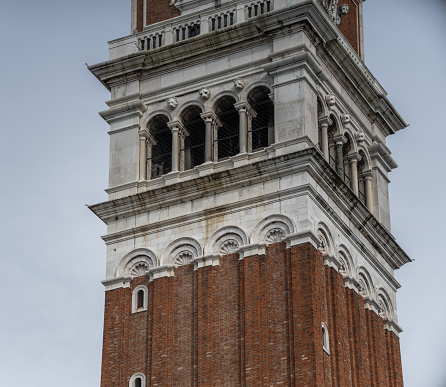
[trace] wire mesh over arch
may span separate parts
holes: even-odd
[[[274,105],[269,97],[270,91],[266,86],[257,86],[248,94],[248,103],[255,112],[257,116],[252,118],[251,127],[252,150],[255,151],[266,147],[274,143]]]
[[[170,129],[167,125],[169,119],[164,115],[160,114],[153,117],[148,124],[148,129],[154,140],[154,143],[148,153],[147,165],[148,167],[148,173],[152,179],[171,172],[172,168],[172,134]]]
[[[187,107],[181,114],[180,119],[189,135],[185,138],[184,147],[181,151],[184,152],[184,170],[191,169],[200,164],[204,163],[205,157],[205,136],[206,128],[204,120],[200,116],[202,110],[199,106],[193,105]]]
[[[224,96],[217,100],[214,106],[214,110],[221,124],[218,130],[218,135],[216,140],[218,148],[218,158],[219,160],[239,154],[239,114],[235,108],[234,105],[236,101],[232,96]]]

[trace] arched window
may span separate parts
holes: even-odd
[[[332,122],[330,126],[328,127],[328,131],[329,155],[329,163],[331,167],[335,170],[336,170],[336,146],[335,142],[334,137],[338,130],[337,127],[335,119],[331,116],[330,118]]]
[[[182,149],[184,161],[184,170],[192,169],[192,168],[203,163],[205,155],[205,135],[206,127],[204,122],[200,115],[202,112],[201,108],[197,106],[189,106],[181,113],[180,120],[184,126],[189,135],[185,138],[184,145],[184,149]]]
[[[361,160],[357,162],[358,180],[358,196],[361,202],[365,205],[366,203],[366,199],[365,194],[366,196],[365,185],[364,173],[365,169],[365,156],[363,151],[360,151],[359,154],[361,156]]]
[[[140,285],[133,290],[132,295],[132,313],[142,312],[143,311],[147,310],[148,306],[148,290],[146,286]]]
[[[324,109],[320,98],[318,96],[317,99],[317,114],[318,122],[324,115]],[[322,132],[321,127],[322,126],[318,125],[318,147],[323,153],[322,142]]]
[[[154,142],[150,149],[148,149],[147,156],[148,154],[147,165],[148,171],[147,175],[152,178],[156,178],[164,174],[171,172],[172,168],[172,135],[171,130],[167,125],[169,119],[161,114],[155,116],[149,121],[148,128],[150,133],[153,138]]]
[[[218,145],[218,159],[220,160],[239,154],[239,114],[234,106],[235,100],[232,96],[223,96],[214,104],[214,110],[221,124],[218,130],[217,147]]]
[[[349,134],[345,135],[347,142],[343,145],[342,149],[343,159],[343,176],[341,176],[346,184],[350,186],[351,182],[351,175],[350,166],[349,155],[352,149],[352,143]]]
[[[247,99],[249,104],[256,114],[256,117],[252,117],[251,128],[251,133],[252,149],[253,151],[261,149],[274,143],[274,105],[269,97],[270,91],[266,86],[257,86],[249,94]]]
[[[136,373],[130,378],[129,383],[129,387],[144,387],[146,386],[145,375],[141,373]]]

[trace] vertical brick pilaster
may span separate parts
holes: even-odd
[[[362,297],[352,289],[345,288],[347,307],[348,333],[349,337],[350,361],[352,373],[352,382],[353,386],[364,387],[371,387],[369,359],[367,331],[364,305]]]
[[[322,254],[309,243],[291,247],[290,260],[289,266],[291,270],[291,289],[293,296],[292,317],[295,360],[295,386],[324,387],[332,383],[326,384],[324,373],[324,355],[322,343],[322,331],[321,324],[324,318],[323,313],[325,302],[324,274]]]
[[[331,361],[333,387],[346,387],[352,385],[351,374],[351,368],[349,351],[347,308],[346,298],[344,288],[344,283],[342,275],[332,268],[325,266],[325,272],[329,318],[330,328],[330,343],[331,353],[330,357]]]
[[[387,375],[385,342],[384,335],[384,325],[381,317],[374,312],[366,308],[367,331],[369,347],[370,370],[371,376],[371,386],[388,386],[388,379]]]
[[[385,330],[386,349],[387,355],[387,363],[389,382],[389,387],[403,387],[403,379],[401,359],[399,338],[395,333]]]
[[[170,333],[173,337],[173,357],[172,378],[174,386],[193,386],[193,367],[194,349],[193,330],[194,326],[193,277],[194,276],[193,265],[186,265],[177,268],[175,272],[173,295],[174,314],[173,325],[173,331]]]
[[[142,32],[144,27],[143,22],[144,18],[143,14],[144,10],[144,0],[137,0],[137,30],[140,32]]]
[[[172,303],[174,277],[163,277],[153,281],[152,289],[153,305],[152,338],[152,360],[151,379],[148,384],[153,387],[157,387],[171,385],[173,343],[172,332],[173,312]]]
[[[261,291],[261,271],[259,257],[257,254],[249,257],[245,257],[242,262],[243,267],[244,279],[243,287],[244,291],[243,295],[244,299],[244,331],[245,353],[245,380],[246,386],[259,386],[263,385],[263,373],[264,369],[263,358],[262,318],[264,317],[264,310],[263,295]]]
[[[143,0],[147,1],[146,10],[146,21],[147,25],[153,24],[162,21],[175,17],[180,15],[180,11],[173,5],[171,0]]]
[[[197,380],[198,386],[211,386],[218,385],[218,354],[215,345],[215,327],[214,319],[216,316],[215,303],[215,283],[216,269],[212,266],[207,266],[197,270],[197,336]]]

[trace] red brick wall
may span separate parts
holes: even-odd
[[[286,249],[282,242],[268,246],[265,255],[247,257],[240,261],[237,253],[222,258],[219,266],[200,268],[194,272],[192,264],[177,268],[174,277],[161,278],[149,283],[147,275],[132,280],[131,288],[111,290],[106,293],[101,387],[127,387],[130,377],[137,372],[145,373],[148,386],[304,386],[313,387],[376,386],[403,387],[398,336],[384,330],[382,318],[365,308],[362,297],[352,290],[344,288],[342,275],[324,265],[321,253],[308,243]],[[148,287],[148,311],[131,314],[132,289],[142,284]],[[323,352],[321,322],[327,326],[330,339],[330,354]]]
[[[363,49],[360,45],[360,24],[361,22],[359,12],[359,5],[357,1],[353,0],[340,0],[339,5],[343,4],[347,4],[349,7],[349,12],[341,18],[341,22],[339,26],[338,26],[340,30],[355,51],[360,55]],[[321,2],[321,0],[318,1]]]
[[[154,24],[155,23],[175,17],[180,15],[180,11],[174,5],[170,5],[171,0],[137,0],[137,28],[140,33],[144,27],[144,1],[146,1],[146,25]]]

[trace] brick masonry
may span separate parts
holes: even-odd
[[[383,319],[374,312],[364,308],[364,301],[358,293],[344,286],[342,275],[323,264],[322,254],[309,243],[286,248],[284,242],[267,246],[266,255],[256,255],[240,260],[237,253],[222,257],[219,266],[209,266],[195,270],[191,264],[179,267],[175,270],[175,276],[160,278],[150,282],[147,276],[136,277],[130,287],[106,291],[101,387],[128,387],[131,376],[138,372],[146,374],[147,386],[339,386],[378,386],[399,387],[403,386],[399,340],[395,334],[384,329]],[[148,310],[131,314],[132,291],[141,284],[148,287]],[[329,331],[330,354],[324,352],[322,342],[322,321]]]

